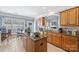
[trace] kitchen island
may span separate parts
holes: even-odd
[[[43,36],[37,37],[27,36],[29,35],[24,35],[23,39],[24,41],[23,40],[24,48],[25,48],[27,52],[47,52],[47,37]],[[25,37],[25,38],[24,39],[24,37]]]

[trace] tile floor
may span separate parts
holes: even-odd
[[[48,48],[47,46],[48,53],[49,52],[65,52],[65,51],[51,44],[47,43]]]
[[[19,40],[16,38],[9,40],[8,44],[6,40],[1,43],[0,48],[0,52],[25,52],[25,50],[23,46],[22,40],[20,38]],[[47,44],[47,48],[48,52],[65,52],[65,51],[55,46],[48,43]]]

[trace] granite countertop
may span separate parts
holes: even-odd
[[[25,34],[23,35],[33,40],[34,41],[40,40],[41,39],[45,37],[47,36],[45,36],[40,35],[40,37],[35,37],[32,35],[29,36],[28,34]]]
[[[65,33],[62,33],[62,35],[72,36],[75,37],[79,37],[79,35],[69,35]]]
[[[47,31],[50,32],[59,34],[63,34],[57,31]]]
[[[34,41],[36,41],[40,40],[46,36],[35,37],[31,36],[28,38],[30,38]]]
[[[47,31],[50,32],[58,34],[67,35],[68,36],[79,37],[79,35],[69,35],[63,32],[63,33],[58,32],[54,31]]]

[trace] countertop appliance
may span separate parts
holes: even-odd
[[[59,33],[62,33],[63,32],[62,28],[59,28]]]

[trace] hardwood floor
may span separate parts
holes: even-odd
[[[25,50],[23,46],[22,40],[20,38],[19,40],[16,38],[12,38],[14,39],[9,40],[8,44],[6,40],[1,43],[0,48],[0,52],[25,52]],[[48,43],[47,46],[47,51],[50,52],[65,52],[65,51],[55,46]]]

